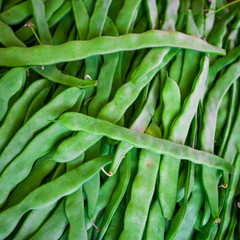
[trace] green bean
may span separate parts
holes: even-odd
[[[45,208],[40,209],[36,209],[32,210],[22,224],[20,228],[16,234],[13,239],[16,240],[29,239],[40,227],[47,219],[50,215],[52,211],[53,211],[57,204],[57,202],[56,202],[51,205]]]
[[[3,119],[7,112],[8,108],[8,104],[11,97],[15,94],[24,86],[26,79],[26,69],[24,68],[12,68],[5,74],[0,78],[0,106],[1,110],[0,115],[0,121]]]
[[[204,5],[205,1],[203,0],[199,0],[197,1],[192,1],[191,4],[191,8],[193,12],[193,16],[195,17],[199,16],[202,12],[204,8]]]
[[[25,47],[25,44],[20,41],[17,37],[13,31],[10,26],[7,25],[7,24],[0,20],[0,26],[1,30],[0,35],[0,43],[7,47],[10,46],[14,46]]]
[[[199,66],[201,55],[199,52],[188,50],[186,50],[184,55],[182,71],[181,76],[179,82],[180,94],[181,92],[181,99],[183,103],[185,99],[190,92],[191,91],[191,87],[195,78],[196,77],[199,70]],[[186,32],[189,34],[194,35],[198,37],[200,37],[200,35],[196,27],[191,10],[188,10],[187,15]]]
[[[41,45],[25,48],[14,47],[6,48],[0,48],[0,54],[6,56],[0,59],[0,65],[5,66],[14,66],[37,65],[47,65],[61,62],[79,60],[94,55],[111,53],[120,51],[133,50],[149,47],[163,47],[165,46],[183,48],[223,55],[225,54],[225,50],[217,48],[198,38],[178,32],[169,32],[157,30],[152,30],[139,34],[128,34],[118,37],[100,37],[87,41],[76,41],[62,44],[57,46]],[[108,48],[105,48],[107,44]],[[44,53],[48,52],[48,54]]]
[[[139,0],[135,1],[131,0],[129,1],[124,1],[124,3],[117,17],[116,22],[116,26],[118,30],[120,35],[122,35],[128,33],[132,22],[133,21],[134,13],[139,5],[141,1]]]
[[[148,99],[147,99],[145,104],[141,110],[141,111],[137,117],[133,122],[130,127],[131,130],[140,132],[144,132],[148,126],[150,122],[155,110],[159,92],[159,79],[157,78],[156,77],[149,92]],[[109,171],[113,174],[116,172],[122,160],[125,155],[133,146],[125,142],[121,142],[118,146],[116,150],[114,158]]]
[[[161,208],[159,203],[157,199],[155,199],[150,208],[149,213],[147,226],[146,233],[146,239],[152,240],[157,239],[164,239],[164,235],[165,225],[166,219],[163,217]]]
[[[52,150],[51,152],[42,157],[36,161],[36,162],[31,170],[30,174],[22,181],[20,182],[11,194],[8,199],[6,203],[3,207],[3,209],[6,209],[18,203],[32,191],[39,186],[40,186],[44,178],[49,174],[50,174],[55,167],[56,166],[56,162],[51,159],[53,152]]]
[[[67,41],[69,37],[69,33],[74,21],[73,16],[71,12],[70,12],[64,16],[58,24],[54,32],[52,42],[53,45],[58,45],[63,43]],[[75,40],[75,36],[74,35],[74,39],[69,39],[69,41]]]
[[[20,23],[27,18],[32,15],[32,8],[30,2],[30,0],[25,0],[27,1],[22,2],[5,11],[0,13],[0,19],[4,22],[9,25],[15,25]]]
[[[172,124],[168,138],[171,142],[172,141],[184,144],[187,137],[187,133],[193,118],[197,111],[198,104],[200,100],[203,96],[203,91],[201,90],[205,85],[207,77],[209,64],[209,60],[206,55],[202,60],[201,67],[200,71],[194,82],[191,92],[185,101],[181,112]],[[182,159],[178,156],[178,160],[170,157],[171,156],[163,156],[160,166],[159,177],[160,184],[159,185],[159,189],[162,189],[159,192],[159,197],[161,206],[163,209],[163,213],[166,218],[171,219],[173,215],[176,203],[177,189],[177,185],[180,163],[179,159]],[[171,181],[168,180],[171,179]]]
[[[202,119],[203,125],[200,134],[200,147],[201,149],[209,152],[213,152],[214,148],[214,138],[216,126],[217,113],[219,108],[219,106],[223,97],[226,93],[233,82],[239,77],[240,73],[240,62],[231,65],[226,72],[226,73],[221,76],[216,83],[213,89],[209,92],[207,100],[205,105],[205,109],[203,116],[203,121]],[[218,202],[218,179],[217,172],[213,170],[203,166],[203,183],[210,206],[211,211],[212,215],[215,219],[219,217]],[[205,177],[208,176],[208,182]]]
[[[180,51],[176,56],[174,61],[173,61],[169,70],[169,77],[175,81],[177,84],[179,81],[181,76],[183,64],[183,60],[184,52],[182,51]]]
[[[211,16],[209,16],[205,19],[204,26],[204,36],[208,37],[208,36],[212,29],[214,25],[215,18],[215,14],[213,14],[216,8],[216,2],[218,1],[213,1],[209,3],[209,8],[207,12],[207,15],[210,15],[211,13]]]
[[[45,130],[36,136],[27,146],[5,169],[2,174],[0,178],[0,190],[1,194],[0,201],[1,206],[5,201],[7,197],[11,190],[27,176],[30,172],[33,164],[38,158],[44,155],[50,151],[59,139],[69,135],[70,131],[64,127],[59,124],[53,124]],[[16,176],[11,179],[12,173]]]
[[[125,207],[125,198],[123,198],[118,207],[112,218],[111,223],[110,223],[108,228],[104,236],[104,240],[119,239],[119,237],[123,228],[123,222]]]
[[[19,130],[4,149],[0,157],[1,161],[0,171],[2,171],[7,165],[16,155],[20,153],[27,143],[34,135],[35,132],[49,125],[50,121],[55,119],[62,113],[70,108],[75,104],[82,93],[78,88],[73,87],[64,91],[46,105],[31,117]]]
[[[47,44],[51,45],[52,43],[52,37],[50,32],[48,26],[47,20],[45,14],[45,6],[43,0],[31,0],[31,4],[32,6],[34,19],[35,19],[39,35],[40,35],[40,39],[42,43],[43,44]]]
[[[222,215],[222,219],[223,219],[220,225],[220,228],[218,234],[218,239],[225,239],[225,235],[227,234],[228,227],[230,223],[231,217],[231,212],[233,205],[236,188],[239,180],[240,166],[240,157],[239,153],[238,153],[235,159],[235,170],[231,178],[230,184],[227,190],[226,197],[227,195],[224,205],[224,209]]]
[[[124,227],[122,232],[119,239],[141,239],[142,237],[145,226],[147,219],[148,213],[153,195],[154,193],[157,176],[160,160],[159,154],[153,153],[145,150],[141,150],[139,158],[138,167],[137,173],[134,179],[131,192],[131,198],[127,206],[124,217]],[[161,137],[154,132],[153,132],[155,137]],[[142,194],[144,191],[144,195]]]
[[[167,0],[166,2],[166,6],[165,10],[164,19],[162,27],[162,29],[171,31],[175,31],[175,25],[177,21],[178,15],[178,10],[180,3],[180,1],[179,0],[175,1]]]
[[[214,24],[214,26],[208,37],[209,44],[210,43],[214,45],[214,46],[221,47],[223,46],[223,41],[225,34],[226,36],[227,30],[227,24],[231,22],[235,16],[239,9],[239,7],[235,7],[237,8],[232,9],[229,13],[220,20],[217,21],[218,22]],[[215,21],[216,22],[216,19]]]
[[[233,206],[233,210],[231,216],[230,227],[229,225],[228,233],[225,239],[232,240],[236,239],[235,236],[235,229],[237,225],[238,221],[237,214],[238,216],[237,212],[238,212],[237,202],[235,201]]]
[[[114,99],[109,103],[104,106],[100,112],[98,117],[100,117],[115,123],[119,121],[127,109],[135,100],[141,91],[148,83],[151,80],[158,70],[159,69],[154,69],[150,74],[150,76],[146,76],[140,83],[136,84],[129,82],[123,85],[117,92]],[[58,161],[68,161],[69,159],[73,159],[80,155],[84,151],[98,141],[102,137],[92,136],[83,132],[79,132],[77,135],[63,142],[58,148],[54,157]],[[161,57],[162,60],[159,63],[158,68],[164,67],[177,52],[174,50],[169,52],[167,51],[157,51]],[[127,91],[128,98],[125,97]],[[161,54],[165,56],[163,58]],[[115,110],[118,109],[118,111]]]
[[[185,0],[187,1],[180,1],[179,14],[178,19],[176,25],[176,30],[178,31],[182,31],[183,29],[186,18],[187,10],[190,9],[190,4],[191,4],[190,0]]]
[[[103,56],[104,61],[100,70],[98,78],[98,82],[95,95],[91,101],[88,107],[88,114],[95,117],[97,116],[100,110],[108,101],[110,94],[113,78],[114,74],[119,58],[119,53],[116,53],[112,54],[108,54]],[[109,35],[110,36],[115,32],[118,36],[118,34],[114,25],[109,25],[111,26],[106,26],[108,29],[105,28],[105,34]],[[107,24],[106,23],[111,24],[110,20],[106,18],[105,26]]]
[[[96,0],[83,0],[84,3],[88,13],[90,16],[92,14],[93,10]]]
[[[33,70],[37,72],[39,74],[45,77],[51,81],[65,85],[73,87],[83,88],[87,88],[96,86],[96,81],[85,80],[81,79],[68,75],[62,73],[58,70],[56,66],[52,65],[48,65],[50,66],[44,66],[44,69],[41,68],[43,67],[33,67]]]
[[[123,161],[120,167],[119,174],[119,182],[115,190],[112,195],[111,199],[105,212],[104,215],[102,223],[100,227],[100,232],[98,238],[99,240],[102,239],[107,229],[114,214],[120,203],[123,198],[127,188],[130,176],[130,171],[131,161],[130,163],[131,157],[129,152],[126,157]]]
[[[219,107],[218,113],[217,114],[217,118],[215,134],[215,139],[218,143],[218,141],[221,135],[227,120],[228,111],[230,103],[230,89],[224,96]]]
[[[97,174],[87,181],[83,186],[84,191],[86,195],[88,207],[88,215],[90,219],[92,219],[94,215],[94,211],[95,212],[98,199],[98,194],[100,186],[100,175],[98,172]],[[89,161],[89,160],[99,156],[101,142],[99,141],[88,150],[86,152],[85,162]]]
[[[68,237],[69,229],[68,227],[59,239],[60,240],[68,240]]]
[[[75,21],[79,36],[80,39],[82,40],[87,39],[88,30],[89,24],[89,16],[86,9],[84,4],[82,0],[72,0],[72,5]]]
[[[118,183],[119,176],[116,173],[113,177],[109,178],[104,182],[99,190],[98,202],[97,203],[95,213],[94,211],[93,221],[95,221],[97,217],[101,212],[108,204],[110,201],[113,193]],[[89,229],[92,227],[92,223],[86,213],[85,215],[85,220],[87,229]]]
[[[146,7],[150,29],[157,29],[158,27],[158,23],[159,19],[157,7],[157,1],[155,0],[145,0],[145,2],[144,2]]]
[[[218,223],[214,222],[214,219],[211,218],[208,222],[207,225],[206,225],[202,228],[200,232],[198,232],[195,239],[198,240],[204,239],[209,240],[211,240],[215,239],[216,234],[218,230]]]
[[[49,1],[46,1],[45,5],[46,13],[45,11],[46,17],[46,18],[48,21],[53,14],[55,12],[63,5],[64,1],[64,0],[55,1],[51,0],[47,0]]]
[[[32,240],[36,239],[37,240],[51,238],[49,239],[55,240],[59,239],[59,238],[63,233],[68,223],[67,217],[65,211],[65,200],[63,200],[49,218],[40,228],[30,239]]]
[[[219,58],[212,64],[209,70],[209,73],[207,85],[209,87],[214,81],[218,73],[226,66],[234,62],[240,55],[240,46],[237,46],[229,51],[226,56]]]
[[[44,89],[34,98],[32,102],[29,106],[29,108],[27,112],[24,120],[24,124],[40,109],[44,106],[44,103],[45,99],[47,96],[50,90],[49,88],[46,88]]]
[[[4,4],[3,7],[3,11],[4,11],[23,1],[24,0],[8,0],[10,1],[5,2],[7,1],[4,2],[3,0]]]
[[[33,83],[26,89],[22,95],[14,104],[8,112],[3,123],[0,128],[0,136],[1,134],[0,143],[0,151],[2,151],[9,141],[14,135],[16,131],[20,128],[22,124],[29,105],[36,95],[43,89],[47,87],[49,87],[49,83],[46,79],[42,79]]]
[[[48,22],[49,28],[50,28],[56,25],[66,14],[70,12],[72,7],[71,2],[70,0],[66,0],[60,7],[57,11],[55,11],[51,17]]]
[[[84,115],[80,113],[64,113],[57,121],[73,131],[78,131],[82,130],[92,134],[103,136],[103,135],[120,141],[125,141],[136,147],[141,148],[152,151],[156,153],[162,154],[166,154],[173,157],[188,160],[198,164],[201,164],[218,169],[225,170],[231,172],[233,168],[228,162],[217,156],[209,153],[196,150],[183,145],[166,140],[160,139],[138,132],[129,130],[119,126],[113,124],[103,120],[97,119]],[[114,134],[117,130],[118,134]]]
[[[131,198],[131,194],[132,186],[134,180],[137,173],[138,167],[138,155],[137,148],[132,148],[130,151],[131,164],[130,169],[131,167],[130,172],[130,177],[127,188],[126,193],[126,202],[124,203],[128,204]]]
[[[15,32],[16,36],[23,41],[29,40],[33,35],[33,33],[31,29],[30,28],[26,28],[24,25],[29,23],[36,24],[35,20],[34,18],[30,18],[25,24]],[[46,18],[49,22],[50,17],[51,18],[55,11],[59,9],[63,3],[64,0],[59,0],[61,1],[47,1],[45,6],[46,10]]]
[[[74,192],[85,182],[99,171],[101,166],[104,166],[110,163],[112,156],[108,155],[109,156],[100,157],[86,163],[66,173],[54,180],[39,187],[32,192],[18,204],[0,213],[0,222],[1,226],[0,233],[1,238],[8,236],[15,227],[20,219],[23,215],[25,213],[31,209],[37,209],[47,207],[57,201],[61,198]]]
[[[178,86],[176,82],[167,76],[167,78],[163,89],[162,91],[163,107],[162,114],[163,134],[164,132],[163,138],[167,139],[169,130],[172,123],[175,118],[179,113],[181,108],[181,100],[180,91]]]

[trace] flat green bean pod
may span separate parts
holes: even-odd
[[[0,213],[0,238],[3,239],[9,235],[15,227],[23,215],[28,211],[32,209],[38,209],[47,207],[57,201],[61,198],[74,192],[85,182],[93,176],[99,171],[100,171],[101,167],[106,165],[110,163],[113,155],[106,155],[108,156],[99,157],[88,162],[78,167],[43,185],[39,187],[32,192],[18,204]]]
[[[8,104],[11,97],[21,89],[25,83],[26,77],[26,69],[24,68],[12,68],[5,74],[0,79],[0,110],[1,108],[0,115],[0,121],[2,120],[6,113],[8,108]]]
[[[223,159],[215,155],[205,152],[196,150],[184,145],[183,145],[166,140],[153,137],[146,134],[141,133],[124,128],[103,120],[97,119],[84,115],[80,113],[65,113],[56,121],[62,124],[66,127],[73,131],[78,131],[82,130],[94,135],[106,136],[120,141],[125,141],[138,148],[146,149],[152,151],[156,153],[163,154],[177,158],[189,160],[197,164],[202,164],[210,167],[227,171],[232,172],[234,167],[229,163]]]
[[[204,52],[213,53],[221,55],[225,55],[225,50],[217,48],[209,44],[205,41],[193,36],[188,35],[178,32],[155,30],[151,30],[140,34],[127,34],[122,36],[116,37],[105,36],[86,41],[72,41],[57,46],[41,45],[25,48],[16,47],[0,48],[0,55],[4,55],[5,57],[0,59],[0,65],[5,66],[15,66],[38,65],[46,65],[69,61],[80,60],[95,55],[111,53],[121,51],[137,50],[139,49],[153,47],[167,47],[184,48]]]

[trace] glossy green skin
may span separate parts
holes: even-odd
[[[119,172],[119,182],[115,190],[112,195],[111,199],[105,212],[104,215],[102,223],[100,227],[100,232],[98,236],[98,240],[102,239],[107,229],[114,214],[118,207],[126,192],[130,177],[131,165],[131,157],[129,153],[128,153],[126,158],[123,161],[120,167]]]
[[[177,83],[167,76],[166,81],[164,85],[164,87],[162,91],[162,96],[163,104],[162,117],[163,137],[165,139],[167,139],[171,125],[176,117],[179,113],[181,108],[181,97],[179,88],[177,84]]]
[[[213,168],[225,170],[231,172],[233,168],[232,165],[223,159],[215,155],[205,152],[193,149],[187,146],[166,140],[161,139],[154,137],[148,135],[143,133],[132,131],[128,129],[118,126],[103,120],[97,119],[84,115],[80,113],[65,113],[56,121],[73,131],[78,131],[82,130],[95,135],[105,136],[121,141],[125,141],[138,148],[141,148],[152,151],[156,153],[163,154],[176,158],[185,159],[193,162],[198,164],[202,164]]]
[[[191,49],[193,50],[218,54],[223,55],[225,54],[225,50],[217,48],[198,38],[178,32],[169,32],[157,30],[152,30],[139,34],[128,34],[118,37],[99,37],[92,40],[84,41],[77,41],[66,43],[56,46],[51,46],[45,45],[35,46],[24,49],[18,47],[4,48],[0,48],[0,54],[6,56],[0,59],[0,65],[5,66],[14,66],[37,65],[47,65],[62,62],[78,60],[89,57],[93,55],[104,54],[122,51],[132,50],[136,50],[149,47],[171,47]]]
[[[214,139],[216,126],[217,114],[221,101],[223,97],[234,81],[239,77],[240,73],[240,62],[235,62],[237,63],[231,65],[225,73],[219,78],[210,92],[209,92],[205,106],[205,110],[203,116],[202,124],[202,128],[200,134],[200,148],[205,151],[212,152],[214,151]],[[203,174],[203,183],[208,199],[210,206],[211,212],[214,219],[219,218],[218,199],[218,176],[217,172],[207,167],[203,167],[202,176]],[[206,176],[208,179],[207,181]]]
[[[48,218],[54,209],[57,205],[57,202],[56,202],[51,205],[45,208],[31,210],[31,211],[28,216],[22,224],[20,228],[16,234],[13,239],[16,240],[29,239],[41,226]]]
[[[0,180],[0,190],[1,194],[0,201],[1,206],[6,200],[9,194],[14,188],[19,183],[28,176],[35,161],[40,157],[41,157],[47,153],[53,148],[57,141],[66,136],[70,134],[69,130],[57,123],[55,123],[39,134],[35,137],[17,157],[7,166],[1,175]],[[14,174],[15,177],[13,178],[10,177]]]
[[[32,15],[32,7],[30,1],[31,0],[27,0],[14,6],[6,11],[0,13],[0,19],[9,25],[15,25],[20,23],[27,18]]]
[[[50,28],[56,25],[65,15],[71,11],[72,7],[71,2],[70,0],[67,0],[62,4],[61,5],[55,13],[54,11],[54,13],[51,17],[48,22],[49,28]]]
[[[46,44],[51,45],[52,43],[52,37],[50,32],[49,29],[46,16],[45,13],[45,8],[44,1],[42,0],[31,0],[32,7],[33,11],[33,15],[36,22],[36,24],[40,38],[42,44]]]
[[[6,114],[8,109],[8,104],[11,97],[15,94],[24,86],[26,79],[26,69],[24,68],[12,68],[5,74],[0,78],[0,110],[1,108],[0,115],[0,121],[2,121],[2,120]]]
[[[159,79],[157,78],[156,77],[151,88],[149,92],[148,99],[147,99],[145,104],[141,110],[141,111],[137,117],[131,125],[129,129],[134,130],[132,131],[144,132],[148,126],[150,122],[155,110],[159,92]],[[125,155],[133,146],[125,142],[121,142],[120,144],[119,142],[117,149],[116,148],[114,159],[112,163],[109,171],[113,173],[113,174],[117,171],[118,167],[120,164]]]
[[[192,120],[198,109],[198,104],[202,97],[203,97],[203,93],[202,89],[204,88],[207,78],[209,64],[209,60],[206,55],[203,59],[201,69],[198,75],[195,80],[193,85],[192,90],[188,97],[184,103],[181,113],[177,117],[172,124],[168,138],[171,141],[177,142],[183,144],[185,143],[190,126]],[[160,166],[159,177],[159,190],[160,188],[159,195],[160,203],[163,210],[164,216],[171,220],[173,215],[176,203],[177,191],[177,187],[178,177],[180,165],[180,161],[171,157],[167,156],[163,156]]]
[[[118,122],[122,117],[130,105],[134,102],[141,91],[149,82],[157,72],[159,68],[165,66],[172,58],[176,54],[177,50],[174,50],[169,52],[164,50],[165,51],[157,51],[158,55],[162,60],[159,63],[158,67],[153,70],[148,74],[137,84],[133,84],[132,82],[128,82],[120,87],[115,95],[114,99],[103,107],[98,116],[100,118],[110,121],[114,123]],[[58,161],[68,161],[75,158],[95,143],[100,140],[101,137],[88,134],[83,132],[79,132],[78,134],[71,138],[64,141],[58,148],[54,157]],[[125,97],[127,92],[128,98]],[[145,70],[148,72],[148,69]]]
[[[116,26],[118,30],[120,35],[122,35],[128,33],[130,29],[132,23],[134,19],[134,14],[138,7],[141,1],[139,0],[132,0],[128,1],[124,1],[124,3],[121,9],[118,14],[116,21]]]
[[[47,1],[45,5],[45,7],[46,13],[45,11],[47,21],[49,21],[49,20],[55,12],[56,11],[63,5],[64,0],[60,0],[58,1]],[[27,41],[28,40],[32,37],[34,36],[32,31],[30,28],[26,27],[23,25],[22,27],[18,29],[15,33],[17,37],[23,41]],[[35,20],[36,19],[32,18],[25,23],[31,23],[36,24]]]
[[[51,152],[37,160],[28,176],[22,181],[20,182],[11,194],[8,199],[6,203],[3,207],[3,209],[6,209],[18,203],[24,198],[32,191],[39,186],[40,186],[44,178],[53,171],[57,164],[56,162],[51,159],[53,152]]]
[[[29,106],[29,108],[27,112],[24,120],[24,124],[39,110],[43,107],[44,107],[44,102],[50,90],[49,88],[46,88],[44,89],[34,98],[32,102]]]
[[[147,221],[148,213],[155,188],[159,166],[160,160],[160,155],[146,150],[141,150],[138,163],[138,168],[136,176],[134,179],[131,190],[131,197],[129,202],[125,211],[124,220],[124,227],[119,239],[121,240],[126,239],[141,239],[143,234],[144,229]],[[160,137],[154,129],[149,129],[152,125],[148,128],[155,137]]]
[[[151,240],[160,239],[164,239],[164,233],[166,221],[162,214],[162,209],[161,211],[160,205],[157,199],[152,203],[150,210],[149,209],[148,222],[146,228],[146,239]]]
[[[65,210],[69,224],[69,229],[68,238],[71,239],[87,239],[87,230],[84,217],[84,204],[83,189],[81,186],[79,189],[66,197]],[[67,171],[69,171],[81,165],[84,159],[84,154],[74,160],[68,163],[67,166]]]
[[[0,157],[1,161],[0,170],[1,171],[6,167],[9,162],[11,162],[14,157],[21,152],[21,151],[26,145],[30,139],[34,136],[35,132],[40,130],[49,125],[50,121],[54,120],[65,111],[71,108],[77,101],[81,93],[81,91],[77,88],[72,87],[67,89],[58,95],[42,108],[31,117],[19,130],[14,136],[9,143],[5,148],[2,153]]]
[[[82,0],[72,0],[72,7],[74,15],[76,26],[78,31],[79,37],[82,40],[87,39],[88,30],[89,26],[89,16],[86,9],[84,4]]]
[[[23,122],[27,111],[30,104],[37,94],[43,90],[45,88],[50,86],[50,82],[45,79],[41,79],[41,80],[36,81],[29,86],[23,93],[19,99],[15,102],[8,112],[3,123],[2,124],[0,128],[0,136],[1,134],[0,143],[0,150],[1,152],[4,148],[9,142],[14,135],[22,125]]]
[[[17,37],[11,28],[7,24],[0,20],[0,26],[1,30],[0,35],[0,43],[7,47],[8,46],[16,46],[23,47],[27,46],[25,44],[21,42],[21,40],[17,38]]]
[[[54,240],[58,240],[59,238],[63,233],[65,229],[68,224],[68,220],[65,211],[65,200],[63,200],[57,207],[56,209],[51,215],[43,224],[40,228],[30,239],[33,240],[38,240],[42,239],[43,240],[49,238],[53,239]]]
[[[234,62],[240,55],[240,46],[237,46],[229,51],[226,56],[219,58],[212,64],[209,70],[208,82],[207,85],[210,86],[214,81],[218,73],[226,66]]]
[[[10,234],[17,224],[22,216],[31,209],[37,209],[47,207],[49,206],[63,197],[72,193],[76,191],[85,182],[89,179],[99,171],[101,166],[105,166],[111,162],[112,156],[108,155],[109,156],[100,157],[86,163],[62,175],[56,179],[39,187],[33,191],[25,198],[18,204],[0,213],[0,222],[1,226],[0,233],[0,237],[3,238],[7,237]]]
[[[164,17],[164,21],[162,27],[163,30],[175,31],[175,25],[177,21],[178,17],[178,10],[180,5],[180,1],[178,0],[174,1],[168,0],[166,2],[165,14]]]
[[[240,168],[240,157],[239,152],[235,160],[235,170],[232,176],[231,175],[230,185],[228,186],[224,208],[222,215],[222,222],[221,222],[219,231],[218,235],[218,239],[224,239],[228,229],[232,215],[231,211],[232,211],[235,194],[236,188],[239,180]]]

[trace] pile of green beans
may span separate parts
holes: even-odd
[[[240,51],[240,1],[215,0],[36,0],[0,0],[0,240],[102,240],[171,240],[212,239],[223,240],[240,240]]]

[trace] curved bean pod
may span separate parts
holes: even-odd
[[[163,67],[174,57],[177,52],[176,50],[167,51],[163,50],[165,51],[160,51],[161,54],[157,55],[162,59],[162,53],[164,56],[161,62],[160,60],[158,67],[154,69],[143,79],[139,83],[135,84],[128,82],[120,87],[116,93],[114,99],[103,107],[99,113],[98,117],[106,120],[111,121],[114,123],[118,122],[122,117],[124,113],[128,108],[135,100],[142,90],[149,82],[157,72],[159,68]],[[75,158],[99,140],[102,138],[99,136],[90,135],[84,132],[80,132],[73,137],[66,140],[61,144],[59,146],[54,157],[57,161],[68,161]],[[128,98],[125,98],[126,94],[127,92]]]
[[[0,37],[0,43],[7,47],[10,46],[14,46],[25,47],[26,45],[19,39],[17,37],[11,28],[5,23],[0,20],[0,30],[1,28]]]
[[[8,107],[8,103],[11,97],[15,94],[24,86],[26,79],[26,69],[24,68],[12,68],[5,74],[0,78],[0,110],[1,108],[0,115],[0,122],[4,117],[7,111]]]
[[[12,231],[15,227],[22,216],[28,211],[32,209],[37,209],[47,207],[57,201],[61,198],[74,192],[85,182],[98,172],[102,166],[104,166],[110,163],[113,155],[109,155],[94,159],[64,174],[54,180],[39,187],[32,192],[18,204],[0,213],[0,223],[1,227],[0,232],[0,237],[3,238],[7,237]],[[46,196],[43,199],[42,196]]]
[[[65,229],[68,224],[68,220],[65,211],[65,201],[63,198],[63,201],[59,204],[55,210],[43,224],[40,228],[29,240],[43,240],[49,238],[53,240],[58,240],[63,233]]]
[[[167,47],[184,48],[199,51],[213,53],[221,55],[225,55],[225,50],[217,48],[196,37],[187,35],[179,32],[170,32],[158,30],[152,30],[139,34],[128,34],[117,37],[98,37],[94,39],[86,41],[72,41],[57,46],[41,45],[25,48],[14,47],[4,48],[0,48],[0,54],[6,56],[0,59],[0,65],[5,66],[15,66],[38,65],[48,65],[62,62],[78,60],[86,58],[90,56],[130,50],[136,50],[151,47]]]
[[[131,125],[130,128],[131,130],[140,132],[144,132],[149,124],[154,113],[156,107],[159,91],[159,78],[155,78],[155,79],[151,88],[149,92],[148,98],[139,115],[138,116]],[[114,174],[117,170],[122,160],[125,155],[133,146],[125,142],[121,142],[120,144],[119,142],[117,149],[116,148],[114,159],[108,172],[112,172]]]
[[[34,162],[40,157],[49,152],[54,146],[58,140],[72,133],[66,128],[59,124],[53,124],[45,130],[38,134],[27,146],[4,170],[0,177],[0,206],[4,203],[10,192],[13,188],[25,178],[27,177],[31,170]],[[15,178],[11,178],[14,174]]]
[[[33,67],[32,69],[42,76],[43,76],[49,80],[54,82],[68,86],[82,88],[96,87],[97,81],[93,81],[80,79],[60,72],[57,68],[57,67],[53,65],[48,65],[50,66],[44,66],[44,68],[43,70],[41,66]]]
[[[25,0],[27,1],[22,2],[5,11],[0,13],[0,19],[9,25],[15,25],[20,23],[25,19],[32,15],[32,7],[30,3],[30,0]]]
[[[80,113],[64,113],[57,121],[73,131],[78,131],[82,130],[94,135],[98,135],[105,136],[121,141],[125,141],[136,147],[145,149],[161,154],[165,154],[172,157],[180,159],[184,159],[189,160],[197,164],[201,164],[218,169],[227,171],[232,172],[233,168],[232,165],[223,159],[215,155],[205,152],[193,149],[187,146],[172,142],[167,140],[161,139],[156,138],[146,134],[130,130],[113,124],[109,122],[103,120],[97,119],[84,115]]]
[[[210,92],[209,92],[205,106],[205,110],[203,116],[202,124],[202,128],[200,134],[200,148],[205,151],[212,152],[214,151],[214,139],[216,127],[217,113],[221,102],[224,96],[232,84],[240,75],[240,60],[230,66],[226,72],[219,78],[214,86]],[[218,200],[218,179],[217,172],[207,167],[203,167],[202,176],[203,174],[203,183],[210,206],[211,211],[212,215],[215,219],[219,217]],[[208,176],[208,180],[207,181],[206,176]]]
[[[42,89],[50,87],[50,82],[45,79],[41,79],[41,80],[36,81],[29,86],[24,92],[22,95],[9,110],[3,123],[0,128],[0,152],[2,151],[8,142],[14,135],[20,127],[24,121],[25,115],[30,104],[34,98],[38,93],[42,91]]]
[[[78,99],[82,93],[78,88],[71,87],[67,89],[53,99],[41,109],[32,116],[19,130],[4,149],[0,157],[0,173],[14,157],[21,152],[21,151],[30,139],[34,136],[35,132],[49,125],[50,121],[56,119],[60,114],[74,106]]]

